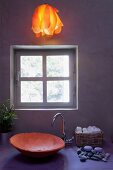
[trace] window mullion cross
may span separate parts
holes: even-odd
[[[46,55],[43,55],[43,103],[45,103],[46,105],[47,101],[47,77],[46,79],[47,75],[47,71],[46,67],[47,67],[46,59]]]

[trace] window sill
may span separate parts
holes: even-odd
[[[35,110],[39,110],[43,111],[44,109],[44,111],[49,110],[59,110],[57,111],[62,110],[78,110],[78,108],[43,108],[37,109],[33,108],[35,109],[31,108],[32,109],[28,108],[29,109],[25,108],[20,108],[18,109],[14,109],[17,110],[28,110],[26,111],[30,110],[29,111]]]

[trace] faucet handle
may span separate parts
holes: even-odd
[[[66,136],[65,131],[62,135],[62,139],[63,139],[65,143],[66,140]]]
[[[65,139],[65,143],[68,144],[72,144],[74,139],[74,136],[71,137],[73,138]]]

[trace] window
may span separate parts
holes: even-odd
[[[21,109],[35,109],[33,108],[40,109],[54,109],[59,108],[57,109],[66,108],[77,108],[78,103],[78,99],[77,84],[78,86],[77,77],[77,46],[68,45],[58,45],[54,46],[11,46],[11,54],[10,67],[11,91],[10,93],[12,102],[13,102],[16,108]]]

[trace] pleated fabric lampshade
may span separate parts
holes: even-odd
[[[55,34],[59,34],[61,32],[63,24],[61,20],[58,15],[58,10],[55,8],[47,4],[43,4],[43,5],[38,6],[35,10],[33,14],[32,21],[32,29],[36,36],[37,37],[43,36],[48,35],[46,36],[51,36]]]

